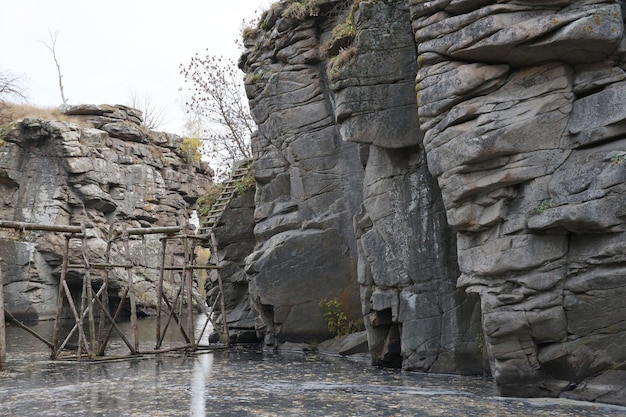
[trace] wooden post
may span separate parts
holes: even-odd
[[[133,340],[133,346],[135,351],[139,351],[138,329],[137,325],[137,321],[136,298],[134,290],[133,281],[132,268],[127,268],[128,288],[129,297],[131,312],[131,318],[130,316],[132,334]],[[129,230],[125,225],[123,229],[123,233],[122,237],[124,245],[127,261],[130,262],[132,261],[129,245]]]
[[[3,279],[2,270],[0,266],[0,371],[5,370],[6,366],[6,344],[5,323],[4,300]]]
[[[165,260],[167,244],[167,239],[162,237],[161,242],[159,276],[158,280],[157,289],[157,303],[156,307],[157,311],[156,338],[155,350],[159,348],[159,342],[161,338],[161,315],[162,311],[163,289],[163,284],[165,269]]]
[[[193,295],[192,282],[193,270],[189,268],[193,263],[193,254],[195,247],[189,247],[189,240],[183,236],[184,254],[183,282],[186,284],[187,300],[186,302],[187,306],[187,332],[190,339],[189,343],[193,346],[195,344],[194,335],[195,331],[193,318]],[[186,228],[184,233],[186,236]]]
[[[57,351],[61,324],[64,296],[64,292],[63,285],[65,281],[68,268],[69,245],[70,235],[66,235],[61,271],[58,295],[56,316],[54,326],[52,341],[53,346],[51,359],[56,359],[58,355]]]
[[[97,356],[104,356],[105,352],[105,336],[105,330],[106,326],[105,315],[105,311],[109,313],[109,307],[108,284],[110,271],[110,267],[104,268],[103,283],[102,285],[104,289],[101,297],[104,307],[100,312],[100,317],[98,333],[98,342]],[[109,224],[106,253],[105,251],[105,263],[110,265],[111,250],[114,232],[113,224]]]
[[[227,318],[225,304],[225,300],[221,273],[221,269],[217,268],[217,274],[220,297],[220,303],[222,319],[223,343],[228,347],[230,343],[230,339]],[[214,233],[211,230],[210,238],[211,236],[211,257],[214,257],[214,264],[219,267],[218,243],[217,239]]]
[[[88,313],[89,333],[89,345],[90,349],[88,353],[90,359],[94,358],[96,354],[96,338],[93,303],[93,292],[91,276],[91,268],[87,253],[87,235],[84,223],[82,226],[82,241],[81,241],[83,261],[85,265],[84,276],[84,285],[86,288],[86,297]]]

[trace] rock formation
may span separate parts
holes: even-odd
[[[329,99],[331,93],[317,51],[318,44],[317,31],[313,20],[294,26],[273,14],[275,32],[265,46],[248,52],[246,68],[258,76],[248,77],[247,89],[253,116],[259,127],[258,135],[253,138],[254,171],[257,184],[255,218],[256,249],[248,258],[246,269],[249,276],[252,301],[261,318],[260,329],[266,327],[267,342],[271,344],[273,337],[293,341],[324,340],[329,334],[319,302],[336,296],[352,320],[360,320],[359,292],[356,273],[357,251],[351,219],[358,212],[361,199],[362,175],[356,144],[342,142]]]
[[[257,288],[256,299],[268,299],[259,310],[269,333],[283,340],[295,340],[295,336],[274,330],[279,303],[296,298],[293,283],[280,293],[271,286],[298,265],[297,290],[309,298],[308,308],[318,309],[317,302],[359,282],[361,319],[366,325],[373,363],[422,370],[469,373],[482,372],[482,356],[476,342],[481,332],[479,299],[455,288],[458,272],[454,234],[445,221],[445,213],[438,186],[429,173],[424,155],[413,87],[417,63],[408,7],[377,2],[358,12],[349,2],[321,2],[318,16],[304,21],[289,16],[289,5],[282,4],[267,13],[265,27],[247,40],[248,50],[241,62],[248,74],[248,91],[253,114],[260,128],[255,143],[255,172],[259,186],[257,194],[257,229],[258,252],[250,258],[251,283]],[[334,44],[347,41],[336,35],[337,28],[351,19],[360,27],[360,36],[352,41],[356,61],[333,74],[321,49],[340,50]],[[302,221],[302,217],[322,212],[333,221]],[[278,319],[296,328],[302,320]],[[264,254],[262,267],[255,266],[257,254]],[[311,236],[311,226],[323,231]],[[343,275],[342,283],[329,273]],[[332,198],[318,196],[321,190]],[[321,281],[320,272],[331,281]],[[321,177],[331,174],[334,181]]]
[[[101,106],[85,105],[67,107],[64,112],[75,121],[60,122],[29,118],[15,122],[4,138],[0,153],[0,219],[19,222],[60,225],[86,225],[88,234],[86,240],[90,262],[104,262],[109,227],[137,227],[187,225],[195,201],[211,183],[211,174],[205,165],[187,163],[181,145],[181,137],[169,134],[149,131],[141,124],[141,112],[122,106]],[[8,229],[1,229],[0,254],[5,279],[5,301],[8,310],[22,318],[53,318],[56,310],[60,267],[65,239],[61,234],[44,232],[14,232]],[[156,302],[154,286],[160,246],[157,235],[130,240],[130,252],[140,267],[133,270],[138,306],[144,314],[149,314]],[[115,291],[124,286],[127,278],[125,270],[113,269],[109,278],[111,287]],[[116,241],[111,249],[113,263],[127,263],[121,243]],[[82,264],[80,240],[72,240],[70,264]],[[79,294],[81,269],[69,269],[68,274],[69,285],[77,285]],[[182,253],[180,249],[170,255],[179,260]],[[112,290],[111,296],[113,304],[120,296]]]
[[[247,265],[253,299],[269,334],[286,340],[314,334],[301,311],[315,309],[316,300],[350,287],[357,275],[373,362],[423,370],[472,373],[480,369],[482,349],[502,395],[563,396],[624,404],[626,372],[625,191],[626,168],[624,26],[620,1],[534,1],[492,2],[483,0],[281,1],[263,16],[258,30],[248,31],[241,66],[247,73],[247,91],[260,134],[255,139],[257,246]],[[354,231],[347,220],[354,215]]]
[[[620,374],[626,382],[626,349],[624,261],[625,248],[624,193],[626,142],[623,137],[624,111],[624,27],[618,2],[587,1],[496,4],[475,1],[445,2],[419,2],[412,8],[420,68],[418,75],[418,106],[429,167],[441,186],[449,224],[458,232],[459,286],[481,296],[484,329],[492,370],[503,395],[557,395],[578,385],[569,395],[575,397],[585,390],[588,378],[603,374]],[[618,401],[612,395],[600,396],[605,401]]]

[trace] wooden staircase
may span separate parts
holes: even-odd
[[[230,179],[223,183],[224,187],[221,194],[211,208],[200,229],[202,233],[210,234],[212,230],[218,223],[231,201],[237,193],[237,184],[241,182],[246,176],[250,174],[252,167],[252,160],[247,159],[240,162],[239,167],[234,170]]]
[[[242,182],[245,177],[251,173],[252,167],[252,160],[247,159],[240,162],[238,167],[234,169],[231,178],[223,183],[223,189],[220,195],[209,211],[200,228],[200,234],[204,236],[208,241],[210,250],[210,263],[216,267],[218,286],[215,301],[209,311],[208,317],[213,326],[215,332],[219,334],[221,342],[226,346],[229,346],[230,340],[227,318],[224,299],[223,286],[218,254],[218,241],[213,230],[217,225],[221,219],[225,211],[237,193],[237,184]],[[218,321],[219,313],[222,317],[222,321]]]

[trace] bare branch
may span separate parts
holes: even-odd
[[[6,98],[10,97],[18,99],[25,100],[26,96],[23,88],[21,84],[23,78],[5,70],[0,70],[0,101],[2,101]]]
[[[203,128],[201,130],[210,156],[214,159],[221,158],[226,163],[245,158],[251,158],[250,138],[255,128],[255,124],[250,114],[243,84],[243,76],[233,61],[217,56],[209,55],[202,57],[196,54],[191,60],[187,67],[180,66],[180,72],[190,86],[188,90],[192,95],[186,103],[187,113],[194,115],[194,127],[198,126],[198,118],[202,121]]]
[[[165,108],[155,105],[151,96],[147,94],[140,95],[136,90],[132,90],[129,95],[129,106],[142,111],[144,125],[149,129],[156,130],[167,122],[167,112]]]
[[[64,87],[62,81],[63,76],[62,74],[60,65],[57,59],[56,52],[56,45],[57,37],[58,33],[56,32],[53,34],[50,30],[49,32],[51,43],[49,44],[43,41],[41,41],[52,53],[53,57],[57,70],[59,87],[63,105],[68,103],[64,93]]]

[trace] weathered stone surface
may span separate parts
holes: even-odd
[[[357,156],[357,144],[342,142],[335,121],[335,115],[328,99],[330,91],[319,52],[321,41],[313,18],[300,22],[280,16],[286,5],[278,2],[266,18],[267,29],[258,31],[257,37],[268,36],[268,42],[255,43],[250,39],[246,41],[250,47],[239,62],[243,69],[257,75],[249,78],[247,89],[253,116],[258,125],[258,134],[253,138],[254,172],[257,183],[255,202],[255,228],[256,246],[246,263],[252,303],[258,315],[256,327],[270,345],[276,337],[280,342],[319,341],[330,335],[319,302],[337,296],[350,320],[359,321],[361,317],[356,273],[357,251],[352,228],[352,218],[357,211],[361,200],[362,173]]]
[[[623,404],[624,382],[616,383],[625,362],[623,255],[624,211],[624,87],[624,28],[620,2],[578,1],[493,3],[489,2],[416,2],[411,7],[418,51],[420,91],[425,86],[437,86],[437,90],[418,93],[418,105],[429,169],[437,178],[450,225],[457,231],[460,286],[481,296],[483,333],[492,372],[502,395],[561,396]],[[498,82],[484,83],[486,67],[495,75],[502,71]],[[475,71],[476,79],[459,71],[457,67]]]
[[[247,87],[253,113],[261,129],[255,140],[257,247],[247,264],[258,310],[270,336],[279,335],[293,310],[281,297],[298,299],[314,318],[316,306],[285,290],[315,291],[305,279],[295,282],[296,259],[305,269],[322,260],[336,268],[354,268],[360,289],[361,307],[374,363],[416,369],[449,372],[480,372],[482,349],[501,394],[519,396],[563,396],[624,404],[622,375],[626,359],[624,318],[625,206],[626,147],[624,2],[598,0],[493,2],[487,0],[381,1],[320,3],[319,15],[301,21],[281,17],[288,2],[276,3],[264,21],[264,27],[247,40],[241,67],[256,80]],[[328,256],[319,256],[317,245],[306,234],[327,234],[330,227],[334,235]],[[350,250],[351,267],[329,256],[344,246]],[[351,22],[356,34],[333,35],[332,28]],[[340,225],[354,215],[355,243]],[[319,284],[323,292],[333,287],[326,281]],[[308,244],[310,257],[300,262]],[[338,137],[359,147],[338,143]],[[274,285],[281,291],[275,299]]]
[[[157,143],[151,141],[152,136],[140,123],[141,112],[122,106],[106,106],[82,105],[66,108],[67,113],[78,118],[79,123],[26,119],[16,123],[5,139],[6,143],[0,150],[0,194],[2,201],[0,217],[4,220],[44,224],[71,225],[85,224],[88,230],[87,251],[92,263],[105,261],[109,225],[134,227],[187,225],[195,200],[210,186],[211,180],[203,166],[186,166],[180,146],[181,137],[160,133]],[[0,257],[4,259],[5,287],[7,309],[18,316],[43,319],[55,317],[60,269],[65,240],[61,234],[34,232],[16,233],[4,228],[0,238]],[[130,248],[133,258],[147,268],[134,268],[133,274],[140,312],[151,314],[156,303],[155,286],[160,245],[157,236],[143,239],[130,239]],[[121,135],[114,137],[93,125],[100,126],[100,122],[90,122],[90,117],[104,117],[115,119],[120,131],[141,132],[141,144],[138,137]],[[124,287],[127,280],[126,272],[120,268],[111,270],[109,277],[110,295],[113,302],[120,298],[119,289]],[[69,269],[67,278],[76,294],[80,295],[82,269]],[[80,240],[72,239],[70,250],[70,264],[83,264]],[[116,240],[111,249],[111,262],[127,263],[122,243]],[[92,277],[96,282],[102,278],[102,271],[93,271]],[[171,171],[177,174],[176,181],[172,181]]]
[[[325,354],[347,356],[365,353],[369,353],[367,332],[361,331],[346,336],[330,339],[318,344],[317,348],[318,352]]]
[[[483,373],[483,359],[477,341],[481,333],[479,298],[456,288],[458,273],[454,232],[447,225],[439,188],[427,168],[414,91],[417,61],[408,3],[361,2],[354,8],[350,2],[336,2],[320,8],[319,16],[299,22],[279,17],[287,2],[277,3],[267,15],[265,29],[254,38],[265,42],[249,40],[240,65],[257,80],[247,88],[253,115],[260,128],[253,144],[257,185],[255,207],[257,249],[247,260],[251,294],[267,339],[312,341],[329,335],[319,305],[319,299],[337,297],[348,311],[349,319],[365,323],[373,363],[436,372]],[[466,78],[450,88],[423,81],[426,94],[444,99],[453,91],[460,97],[480,84],[486,93],[505,83],[509,70],[508,65],[478,65],[484,69],[482,81],[474,72],[476,65],[460,66],[453,72]],[[321,46],[332,56],[353,48],[355,59],[336,67],[333,59],[315,51]],[[356,37],[333,35],[333,28],[351,21],[357,26]],[[354,301],[356,283],[360,285],[361,308]]]

